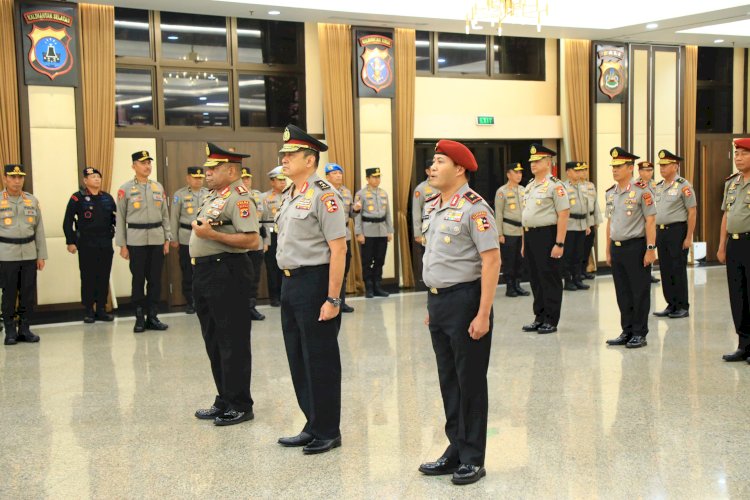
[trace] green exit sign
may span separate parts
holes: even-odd
[[[477,116],[476,121],[477,125],[494,125],[494,116]]]

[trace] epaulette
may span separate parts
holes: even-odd
[[[663,178],[661,181],[656,184],[658,186],[662,185],[664,182]]]
[[[329,184],[325,181],[321,179],[319,179],[315,181],[315,183],[320,189],[325,190],[331,189],[331,185]]]
[[[614,183],[611,187],[606,190],[606,192],[608,192],[616,188],[617,185],[615,184]]]
[[[428,202],[432,201],[441,195],[439,194],[441,193],[436,193],[424,199],[425,203]]]
[[[77,198],[76,194],[73,194],[71,197],[71,199],[77,202],[79,201],[78,196]]]
[[[680,184],[685,183],[685,179],[679,176],[676,178],[676,182]]]
[[[282,192],[282,194],[286,193],[288,191],[293,188],[294,184],[293,183],[289,183],[291,184],[285,188]]]
[[[646,189],[648,186],[647,184],[641,181],[637,181],[636,183],[635,181],[635,185],[642,189]]]
[[[464,198],[466,198],[471,204],[475,204],[484,199],[476,193],[472,191],[468,191],[464,194]]]
[[[248,194],[248,190],[246,189],[244,185],[237,185],[235,189],[238,193],[240,195],[246,195]]]
[[[739,175],[739,172],[735,173],[734,173],[726,178],[725,181],[727,181],[731,180]]]
[[[554,182],[560,182],[560,179],[559,179],[554,176],[550,176],[550,180],[552,180]]]

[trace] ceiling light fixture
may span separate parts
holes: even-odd
[[[648,23],[646,26],[647,29],[655,29],[659,27],[658,23]]]
[[[714,41],[715,44],[723,43],[725,41],[722,39],[717,39],[715,40]]]
[[[169,41],[170,40],[178,40],[179,38],[179,37],[175,35],[171,35],[167,37]]]
[[[547,0],[473,0],[466,16],[466,34],[469,34],[470,30],[482,30],[480,23],[489,23],[493,29],[497,24],[497,35],[502,37],[502,23],[517,21],[524,19],[535,19],[537,32],[541,32],[541,26],[542,15],[549,16],[549,6]]]
[[[281,13],[280,11],[276,10],[275,10],[268,11],[268,14],[274,16],[280,15]]]

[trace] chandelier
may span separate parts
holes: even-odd
[[[548,0],[473,0],[466,18],[466,35],[472,30],[482,30],[480,23],[489,23],[492,28],[497,27],[497,35],[502,37],[502,27],[504,22],[523,20],[532,20],[536,21],[537,32],[541,32],[541,25],[542,15],[549,15]]]

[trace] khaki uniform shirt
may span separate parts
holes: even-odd
[[[355,194],[355,203],[360,202],[362,206],[360,213],[355,216],[355,234],[358,235],[362,234],[366,237],[384,237],[394,232],[390,211],[388,206],[389,204],[387,192],[381,188],[374,189],[368,186],[366,186]],[[362,217],[375,218],[380,218],[385,217],[384,222],[366,222],[362,221]]]
[[[557,224],[558,213],[570,208],[567,192],[562,182],[558,179],[549,174],[542,182],[537,183],[535,179],[531,180],[524,190],[522,206],[522,222],[524,227],[533,228],[543,227]]]
[[[745,182],[741,173],[737,173],[729,178],[725,184],[724,196],[721,209],[726,212],[727,218],[727,232],[733,234],[750,232],[750,181]]]
[[[441,206],[441,196],[425,205],[426,218],[422,225],[422,234],[426,238],[422,277],[428,287],[443,288],[481,278],[482,266],[481,252],[499,248],[498,235],[493,212],[489,204],[471,189],[466,182],[448,202]]]
[[[170,211],[170,226],[172,230],[177,232],[177,241],[182,245],[188,245],[192,229],[186,229],[180,225],[185,224],[190,225],[195,218],[204,198],[208,194],[209,190],[205,188],[201,188],[196,192],[192,191],[191,188],[186,186],[176,191],[173,197],[173,202]]]
[[[421,235],[421,229],[424,213],[425,200],[438,193],[438,190],[430,186],[427,179],[416,186],[413,194],[414,196],[412,202],[411,212],[413,228],[413,233],[415,237]]]
[[[589,207],[588,203],[590,199],[586,196],[584,187],[582,182],[577,183],[573,183],[569,181],[565,181],[564,183],[568,196],[570,207],[570,216],[568,220],[567,227],[567,231],[585,231],[588,227],[587,218],[588,220]]]
[[[586,221],[589,227],[593,227],[602,223],[602,215],[599,207],[597,190],[595,184],[589,181],[581,181],[581,195],[587,197],[587,204],[588,212]]]
[[[166,241],[172,241],[165,189],[158,182],[149,180],[143,185],[134,179],[122,185],[118,191],[117,197],[116,246],[130,246],[162,245]],[[146,223],[160,223],[159,227],[148,229],[127,228],[127,224],[144,224]]]
[[[41,212],[38,201],[32,194],[23,191],[20,196],[12,196],[8,194],[7,190],[3,190],[0,200],[0,237],[16,239],[34,237],[32,241],[23,244],[9,243],[0,243],[0,261],[18,261],[48,259],[45,235]]]
[[[668,184],[663,180],[656,184],[654,191],[654,197],[657,214],[656,217],[656,225],[662,225],[672,224],[678,222],[686,222],[688,217],[688,209],[698,206],[692,185],[684,178],[677,176],[672,183]]]
[[[651,190],[652,194],[655,192],[656,186],[656,182],[653,178],[647,182],[638,177],[635,182],[644,184],[645,183],[647,188]]]
[[[354,211],[353,197],[352,193],[346,186],[342,185],[339,190],[339,192],[343,200],[343,208],[345,216],[346,232],[346,241],[351,241],[352,235],[349,225],[349,220],[355,218],[358,212]]]
[[[645,229],[646,217],[657,214],[651,191],[646,185],[638,183],[631,183],[622,191],[616,183],[606,193],[606,216],[610,221],[610,237],[612,241],[625,241],[631,239],[643,237],[646,235]]]
[[[276,217],[276,223],[278,227],[278,238],[276,258],[280,269],[295,269],[301,267],[321,265],[330,263],[330,249],[327,242],[346,237],[346,216],[343,209],[343,200],[339,192],[326,181],[321,179],[317,174],[313,174],[293,197],[293,183],[284,191],[281,206]]]
[[[271,245],[271,234],[277,231],[274,221],[282,200],[282,193],[275,193],[272,189],[261,194],[261,201],[262,207],[261,212],[260,221],[266,229],[266,236],[264,240],[265,245]]]
[[[521,236],[523,231],[521,224],[521,207],[523,187],[519,186],[512,188],[507,183],[498,189],[495,195],[495,211],[496,225],[499,235],[508,236]],[[517,222],[517,226],[503,221],[505,219]]]
[[[241,180],[236,180],[223,189],[210,191],[204,199],[196,218],[202,218],[223,223],[212,228],[216,231],[230,234],[243,233],[257,233],[259,229],[256,208],[248,191],[244,186]],[[200,238],[192,231],[189,243],[189,252],[191,257],[204,257],[224,253],[247,253],[247,249],[233,247],[214,240]]]

